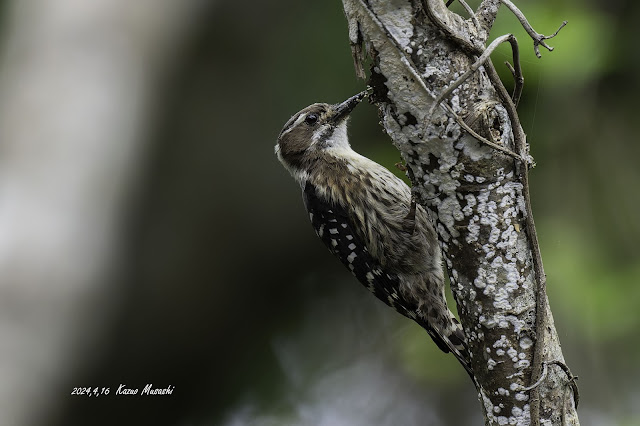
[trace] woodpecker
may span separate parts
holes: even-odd
[[[441,350],[452,353],[472,377],[466,340],[461,326],[447,306],[440,248],[435,230],[425,209],[412,201],[411,189],[401,180],[381,165],[355,152],[350,146],[347,135],[347,123],[350,112],[367,96],[365,91],[337,104],[315,103],[305,108],[290,118],[278,136],[275,152],[279,160],[301,186],[304,203],[316,234],[329,249],[353,274],[367,288],[379,299],[403,315],[415,321],[426,330]]]

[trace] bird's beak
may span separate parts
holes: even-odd
[[[363,91],[353,96],[341,103],[334,106],[335,110],[335,114],[331,117],[331,121],[335,124],[342,122],[351,112],[362,100],[363,98],[367,96],[367,91]]]

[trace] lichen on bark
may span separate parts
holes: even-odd
[[[481,54],[499,2],[485,0],[472,18],[466,19],[448,11],[441,0],[343,0],[357,72],[362,76],[363,50],[373,59],[369,80],[372,91],[371,99],[380,107],[383,126],[405,161],[416,200],[430,211],[438,233],[454,296],[472,355],[471,364],[479,386],[479,395],[487,424],[568,424],[579,424],[573,403],[564,408],[566,398],[546,404],[562,391],[562,396],[573,378],[561,368],[564,362],[546,297],[538,297],[545,284],[535,256],[537,245],[530,215],[526,174],[528,155],[519,122],[514,121],[514,106],[505,99],[504,88],[496,77],[490,61],[481,66],[442,100],[437,97],[470,68]],[[546,302],[541,307],[547,331],[540,337],[537,327],[539,298]],[[534,360],[542,351],[544,356],[544,378],[541,371],[534,371]],[[532,390],[536,393],[534,419],[532,423]],[[562,413],[560,420],[554,420],[556,408]],[[558,367],[551,366],[547,361],[555,361]],[[501,146],[501,152],[488,144]]]

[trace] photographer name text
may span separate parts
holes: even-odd
[[[116,388],[114,392],[111,392],[111,387],[74,387],[70,395],[79,395],[93,397],[113,395],[120,396],[145,396],[168,395],[172,395],[175,388],[172,384],[165,387],[155,387],[151,382],[141,388],[137,387],[131,387],[125,384],[121,384]]]

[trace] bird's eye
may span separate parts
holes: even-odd
[[[305,119],[305,123],[309,125],[313,125],[317,122],[319,117],[318,115],[314,113],[311,113],[307,115]]]

